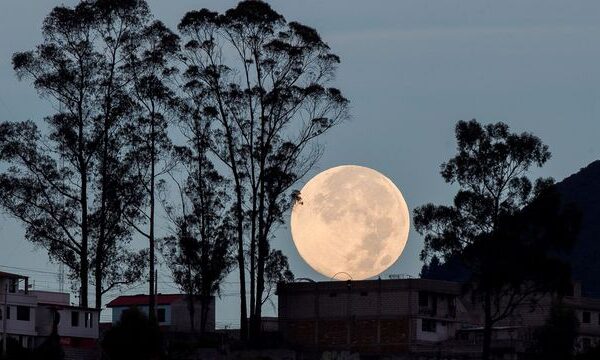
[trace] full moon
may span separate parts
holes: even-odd
[[[338,274],[346,274],[355,280],[370,278],[383,272],[399,258],[407,241],[409,229],[409,212],[405,201],[399,189],[386,176],[372,169],[360,166],[345,165],[328,169],[315,176],[302,188],[299,199],[293,207],[291,215],[291,230],[293,240],[302,258],[317,272],[332,278]]]

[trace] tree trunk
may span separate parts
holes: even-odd
[[[155,134],[154,119],[151,120],[151,159],[150,188],[149,186],[150,194],[149,240],[149,314],[149,318],[151,322],[156,322],[156,317],[155,308],[156,304],[155,293],[155,241],[154,236],[155,188]]]
[[[482,360],[489,360],[491,355],[491,347],[492,329],[491,306],[491,296],[487,290],[484,296],[484,327],[483,332],[482,355]]]
[[[201,327],[200,332],[201,336],[204,336],[206,332],[206,328],[209,310],[211,301],[210,302],[211,297],[203,295],[202,297],[201,304]]]
[[[240,285],[240,339],[243,341],[247,340],[248,334],[247,302],[246,301],[246,290],[245,269],[243,235],[243,216],[241,186],[242,185],[236,184],[236,193],[237,199],[236,209],[237,225],[238,247],[238,255],[237,253]]]
[[[83,159],[81,159],[82,163],[81,172],[81,212],[82,216],[81,233],[81,247],[80,270],[79,275],[81,284],[80,291],[80,306],[86,308],[88,307],[88,286],[89,272],[88,249],[88,236],[89,232],[88,225],[88,210],[87,187],[87,166],[83,163]]]
[[[194,334],[196,333],[195,326],[195,308],[194,297],[192,294],[188,294],[188,309],[190,317],[190,325],[191,333]]]

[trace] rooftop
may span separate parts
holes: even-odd
[[[110,307],[134,306],[141,305],[148,305],[149,301],[149,296],[145,294],[137,294],[139,295],[120,296],[110,302],[105,306]],[[168,305],[185,298],[185,294],[157,294],[156,297],[156,305]]]
[[[0,271],[0,278],[4,278],[21,279],[25,279],[29,278],[27,276],[11,273]]]

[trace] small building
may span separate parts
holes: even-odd
[[[22,347],[32,349],[42,344],[52,332],[54,322],[57,322],[57,331],[62,345],[67,355],[72,352],[81,353],[80,349],[95,351],[98,334],[99,310],[75,306],[70,303],[70,294],[66,293],[30,290],[27,276],[3,272],[0,272],[0,339],[2,335],[2,331],[6,325],[7,337],[17,340]]]
[[[156,297],[156,313],[157,319],[161,328],[168,332],[191,332],[191,326],[187,296],[183,294],[158,294]],[[112,310],[112,325],[119,321],[123,312],[130,308],[135,307],[147,315],[149,311],[148,305],[150,300],[148,295],[138,294],[140,295],[120,296],[108,303],[106,306]],[[215,318],[215,297],[212,295],[208,312],[206,327],[206,332],[214,332],[216,323]],[[201,305],[199,299],[195,303],[195,309],[194,324],[196,329],[199,329],[201,317]]]

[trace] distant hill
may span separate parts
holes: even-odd
[[[579,209],[582,215],[580,232],[576,243],[569,257],[574,280],[581,281],[582,285],[582,295],[590,297],[600,298],[600,161],[594,161],[578,172],[566,178],[556,185],[565,203],[574,203]]]
[[[556,184],[557,189],[561,195],[564,204],[574,204],[581,212],[581,226],[577,241],[567,258],[571,266],[572,276],[574,280],[582,282],[582,296],[600,298],[600,160],[598,160]],[[452,260],[441,265],[436,261],[422,267],[421,277],[433,279],[462,281],[469,278],[468,272],[459,261]]]

